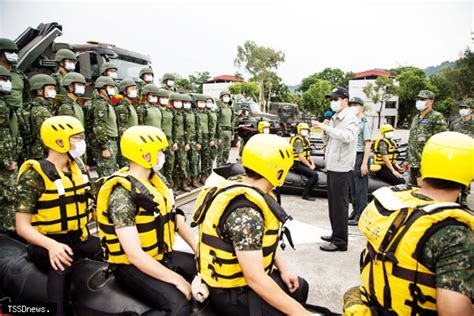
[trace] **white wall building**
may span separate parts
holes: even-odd
[[[203,84],[203,94],[211,96],[215,98],[219,98],[220,91],[227,90],[230,85],[236,82],[240,82],[243,81],[243,78],[238,77],[231,75],[221,75],[223,76],[218,76],[211,79],[204,83]]]
[[[378,112],[380,109],[381,103],[374,104],[373,101],[368,98],[363,91],[364,87],[369,83],[374,84],[378,76],[390,76],[390,72],[383,70],[370,70],[365,72],[356,73],[354,78],[349,81],[349,93],[350,97],[359,97],[364,101],[366,110],[365,114],[372,123],[373,126],[376,130],[378,126]],[[399,100],[398,96],[395,96],[386,101],[381,111],[380,126],[386,123],[390,124],[396,127],[398,118],[398,112]]]

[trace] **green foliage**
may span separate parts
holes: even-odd
[[[258,99],[258,95],[260,91],[260,89],[256,83],[254,82],[238,82],[233,84],[228,87],[229,91],[234,95],[241,95],[245,98],[249,98],[253,100],[253,101],[257,101]]]
[[[386,101],[387,101],[394,96],[398,94],[398,88],[394,81],[391,77],[380,76],[376,79],[374,84],[369,83],[364,87],[363,91],[369,99],[371,99],[374,104],[380,103],[380,107],[377,112],[378,116],[378,128],[380,128],[382,111],[384,105]]]
[[[302,96],[301,104],[303,109],[307,112],[317,115],[321,115],[329,106],[329,101],[324,97],[331,92],[332,88],[331,84],[327,81],[322,79],[317,79]]]
[[[456,79],[456,83],[459,87],[461,96],[465,98],[474,96],[474,52],[469,49],[466,49],[463,54],[463,55],[460,59],[456,61],[456,67],[459,71],[459,75]]]
[[[192,88],[192,91],[198,93],[202,93],[202,84],[207,81],[211,78],[210,74],[207,70],[203,72],[197,72],[193,75],[189,75],[189,80],[191,84]]]
[[[459,104],[456,100],[449,97],[445,99],[440,101],[436,101],[433,106],[433,109],[440,112],[447,118],[448,118],[454,114],[456,114],[459,108]]]
[[[186,78],[184,78],[176,74],[175,73],[176,81],[175,79],[175,84],[177,91],[184,92],[193,92],[193,86],[190,80]]]
[[[354,76],[354,72],[350,72],[344,73],[341,69],[335,68],[329,68],[329,67],[318,73],[315,73],[307,77],[302,79],[301,85],[298,89],[298,91],[305,92],[309,89],[310,86],[318,80],[324,80],[330,83],[333,88],[338,87],[344,87],[348,88],[348,83],[350,79]]]

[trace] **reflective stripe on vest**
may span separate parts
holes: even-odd
[[[198,263],[199,268],[202,279],[211,287],[222,288],[232,288],[245,286],[246,282],[237,260],[232,241],[229,239],[221,236],[219,227],[222,223],[221,218],[229,204],[233,200],[237,197],[242,196],[247,200],[257,206],[261,211],[264,221],[264,230],[262,247],[264,267],[266,272],[270,274],[273,268],[273,263],[280,235],[280,221],[274,213],[265,199],[262,193],[257,192],[255,188],[242,184],[236,185],[233,183],[228,185],[230,188],[223,187],[220,192],[216,194],[208,208],[204,219],[200,226],[200,233]]]
[[[175,235],[175,218],[176,214],[173,210],[173,199],[169,190],[159,177],[154,174],[150,181],[153,186],[142,182],[128,174],[127,168],[124,168],[110,176],[101,187],[98,195],[97,210],[97,215],[99,230],[99,235],[106,262],[117,264],[130,264],[128,259],[119,242],[108,207],[109,198],[115,186],[120,185],[130,192],[131,199],[137,207],[135,218],[135,222],[140,238],[141,248],[149,255],[157,260],[162,260],[164,253],[172,251]]]
[[[459,204],[453,203],[439,203],[435,201],[428,201],[416,198],[412,193],[420,189],[404,188],[398,186],[393,188],[385,187],[374,192],[374,199],[364,211],[359,220],[359,227],[368,241],[367,246],[363,253],[361,264],[362,271],[361,275],[363,287],[367,295],[367,304],[377,306],[400,315],[421,314],[430,314],[436,311],[436,275],[419,261],[427,237],[443,227],[450,225],[464,225],[474,229],[474,217],[470,212],[461,208]]]
[[[19,173],[19,177],[26,171],[30,169],[34,170],[40,175],[43,180],[45,188],[37,200],[35,213],[32,216],[31,223],[42,235],[53,234],[64,234],[70,231],[83,230],[82,238],[87,238],[87,232],[86,225],[89,219],[87,211],[88,205],[88,198],[87,194],[90,189],[90,185],[88,175],[79,159],[77,163],[74,161],[69,161],[69,165],[71,173],[71,178],[65,175],[61,170],[57,169],[53,163],[47,160],[27,160],[21,167]]]
[[[303,145],[303,153],[305,157],[308,161],[311,159],[311,150],[310,143],[307,139],[307,138],[302,136],[298,134],[296,134],[290,139],[290,143],[295,149],[295,143],[298,139]],[[294,161],[300,161],[299,155],[294,149]]]
[[[392,164],[395,162],[396,156],[396,147],[393,141],[390,140],[386,138],[379,138],[381,139],[377,139],[374,143],[374,163],[378,165],[383,165],[385,164],[383,160],[382,155],[379,151],[379,146],[380,142],[384,142],[387,146],[387,155],[389,160]]]

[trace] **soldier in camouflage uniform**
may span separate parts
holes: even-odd
[[[119,84],[119,91],[123,97],[115,108],[117,118],[119,134],[119,139],[125,130],[133,126],[138,125],[138,116],[136,112],[135,105],[137,103],[138,93],[138,87],[133,79],[123,79]],[[126,166],[126,161],[119,153],[118,158],[118,163],[120,168]]]
[[[425,144],[431,136],[447,130],[447,124],[442,114],[432,109],[435,96],[435,94],[428,90],[421,90],[417,97],[416,107],[420,114],[415,115],[411,125],[408,143],[407,161],[402,165],[406,170],[410,170],[410,174],[409,185],[419,186],[417,180],[421,175],[420,170],[421,154]]]
[[[190,180],[190,184],[195,188],[199,187],[200,178],[199,169],[199,162],[200,152],[202,149],[202,141],[201,126],[199,117],[196,112],[195,107],[195,101],[191,97],[187,95],[188,100],[184,101],[183,108],[184,108],[185,120],[186,124],[185,129],[186,134],[190,148],[187,154],[188,162],[188,172]],[[194,107],[192,103],[192,102],[194,102]]]
[[[173,142],[174,127],[173,123],[174,119],[174,110],[172,106],[170,101],[171,95],[168,90],[160,89],[166,91],[167,95],[160,96],[158,100],[162,117],[161,128],[164,133],[169,141],[168,147],[164,151],[165,157],[166,157],[164,165],[162,169],[162,173],[171,188],[174,188],[173,176],[174,172],[175,154],[176,145]]]
[[[67,94],[58,98],[55,115],[65,115],[72,116],[78,119],[85,128],[85,119],[84,112],[82,106],[78,102],[79,98],[83,96],[85,92],[85,88],[86,82],[84,77],[81,73],[70,72],[65,75],[62,80],[61,85],[67,92]]]
[[[136,109],[137,112],[139,125],[144,125],[153,126],[161,128],[162,114],[159,105],[159,97],[169,97],[169,92],[163,89],[159,89],[156,85],[152,84],[146,84],[141,91],[139,104]]]
[[[173,178],[174,187],[175,191],[180,190],[187,192],[191,191],[187,184],[188,178],[188,163],[187,154],[190,149],[188,135],[185,130],[187,124],[185,114],[183,108],[183,104],[185,101],[189,101],[189,96],[177,93],[173,93],[170,98],[172,105],[175,110],[173,122],[173,147],[175,155],[175,162]]]
[[[206,175],[209,176],[211,173],[214,166],[214,162],[216,161],[218,153],[217,127],[218,114],[217,113],[217,105],[212,97],[207,97],[206,102],[206,110],[208,114],[209,124],[209,136],[210,156],[210,160],[209,165],[206,165],[206,171],[207,171]]]
[[[21,111],[24,103],[28,102],[30,98],[29,91],[29,84],[25,74],[15,67],[18,60],[18,47],[14,41],[4,38],[0,38],[0,65],[6,68],[10,72],[12,87],[11,93],[4,95],[4,99],[10,110],[10,125],[15,143],[15,149],[19,157],[14,159],[20,164],[25,158],[27,149],[23,148],[22,137],[20,136],[22,133],[18,116],[17,111]]]
[[[115,95],[115,90],[116,83],[112,78],[105,76],[100,76],[95,83],[95,94],[91,101],[89,101],[87,107],[90,109],[88,122],[86,130],[89,138],[88,141],[92,149],[92,153],[96,162],[96,171],[99,177],[105,177],[110,175],[118,169],[117,158],[118,154],[118,130],[116,113],[112,105],[108,102],[109,98]]]
[[[17,162],[16,164],[18,150],[16,136],[14,134],[10,125],[10,110],[4,97],[11,93],[12,87],[10,72],[4,67],[0,65],[0,233],[4,233],[14,230],[14,220],[16,205],[16,180]]]
[[[169,91],[176,92],[176,86],[175,88],[176,79],[175,75],[174,75],[170,73],[165,73],[162,78],[162,88],[167,90]]]
[[[50,76],[55,79],[56,83],[56,87],[59,95],[67,95],[67,91],[61,84],[65,75],[70,72],[72,72],[75,70],[77,58],[76,59],[75,53],[70,50],[66,49],[61,49],[56,52],[55,61],[58,66],[58,71]]]
[[[27,159],[32,159],[39,160],[46,157],[46,151],[40,138],[40,128],[42,123],[48,118],[52,116],[54,111],[53,107],[53,103],[56,97],[56,81],[51,76],[43,74],[37,74],[32,77],[29,82],[30,89],[34,97],[34,99],[21,110],[21,120],[25,135],[23,139],[25,146],[29,150],[26,156]]]
[[[144,86],[148,84],[153,84],[154,82],[154,75],[153,71],[151,67],[145,67],[141,69],[139,73],[139,77],[141,81],[138,84],[139,93],[140,97],[142,93],[141,91]]]
[[[230,152],[233,133],[234,119],[234,114],[233,110],[231,106],[231,95],[229,91],[225,90],[220,92],[220,105],[218,110],[217,131],[217,140],[218,138],[219,151],[217,159],[217,166],[220,166],[228,162]]]
[[[194,95],[196,107],[196,115],[199,120],[200,126],[201,150],[200,148],[198,160],[200,161],[199,176],[199,180],[203,185],[212,171],[211,147],[210,145],[209,120],[209,115],[206,109],[206,101],[207,97],[201,94]]]

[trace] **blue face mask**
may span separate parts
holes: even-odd
[[[330,102],[330,106],[333,112],[339,112],[341,108],[340,100],[334,101],[336,100],[334,100]]]

